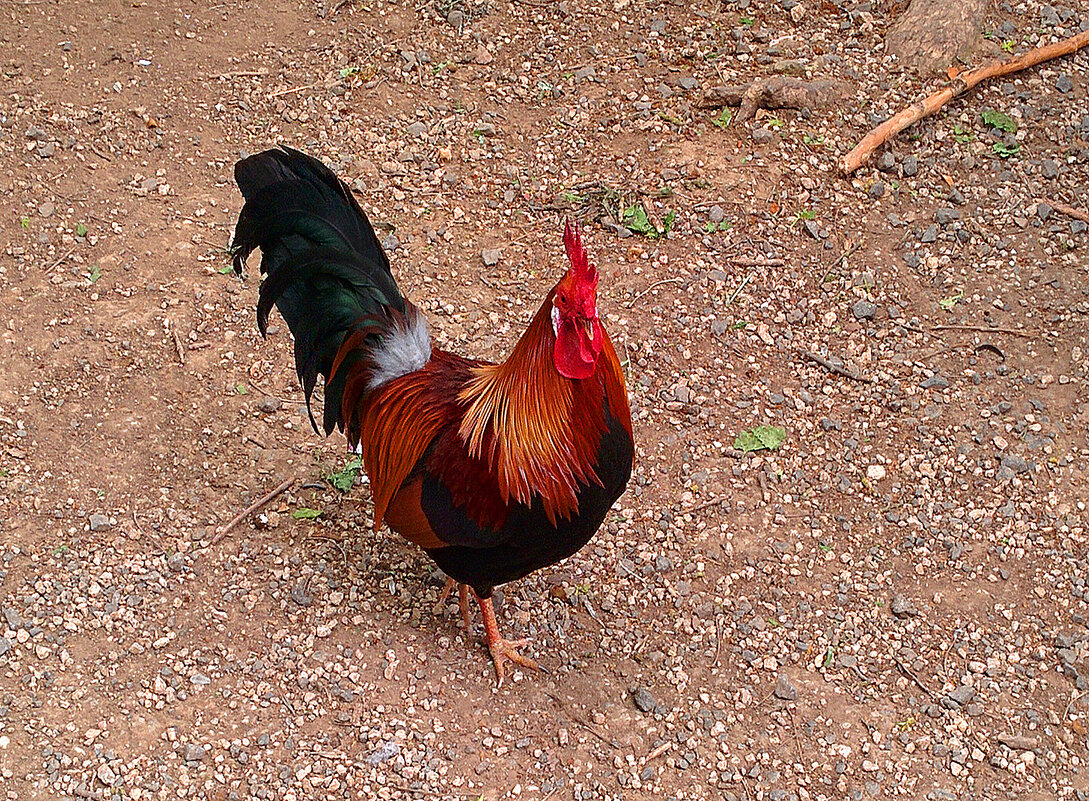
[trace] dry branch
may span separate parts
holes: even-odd
[[[768,79],[761,79],[745,85],[726,85],[710,87],[698,104],[703,108],[713,108],[725,106],[740,106],[736,117],[738,121],[744,121],[753,116],[758,108],[772,109],[781,108],[806,108],[813,109],[830,106],[842,101],[850,94],[851,88],[848,83],[832,80],[805,81],[797,78],[782,76]]]
[[[798,355],[823,367],[833,373],[863,383],[873,383],[873,379],[855,372],[849,369],[839,365],[811,351],[803,349],[797,349]]]
[[[1055,58],[1075,52],[1089,43],[1089,30],[1085,30],[1062,41],[1029,51],[1015,58],[991,62],[981,67],[960,74],[946,87],[913,104],[886,121],[866,135],[841,162],[841,168],[845,175],[850,175],[870,157],[875,150],[891,138],[919,120],[936,112],[951,100],[987,79],[1006,75],[1026,69]]]
[[[295,482],[296,478],[290,478],[285,480],[275,488],[252,504],[225,525],[220,528],[206,547],[211,547],[217,544],[236,526],[249,515],[255,512],[292,486]]]
[[[1003,327],[999,327],[965,324],[945,324],[943,325],[935,325],[932,330],[937,331],[951,330],[960,331],[969,331],[985,333],[1006,334],[1026,338],[1034,338],[1040,335],[1033,332]]]
[[[1081,210],[1063,203],[1052,200],[1047,200],[1037,198],[1036,203],[1045,203],[1050,206],[1056,211],[1069,217],[1089,223],[1089,212]]]

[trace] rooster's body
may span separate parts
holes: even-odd
[[[488,640],[500,679],[507,659],[534,666],[499,635],[490,601],[494,587],[555,563],[579,550],[593,536],[629,479],[634,454],[627,395],[620,363],[596,315],[596,271],[589,265],[576,231],[564,232],[571,268],[545,301],[506,362],[495,366],[432,348],[423,316],[402,296],[371,225],[345,185],[317,160],[287,148],[258,154],[236,164],[236,178],[246,200],[234,237],[236,270],[255,247],[263,251],[258,321],[263,333],[273,304],[279,309],[295,337],[296,366],[308,403],[319,373],[325,380],[324,430],[341,427],[351,446],[360,448],[373,492],[376,528],[381,522],[424,549],[462,591],[462,613],[467,614],[465,584],[472,588],[482,608]]]

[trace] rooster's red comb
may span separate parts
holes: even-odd
[[[564,238],[565,249],[571,265],[570,271],[577,280],[590,282],[596,282],[597,276],[596,270],[589,262],[586,251],[582,243],[579,228],[568,219],[565,223]]]

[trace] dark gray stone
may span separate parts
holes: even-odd
[[[773,691],[775,697],[785,701],[795,701],[798,696],[797,690],[788,677],[784,674],[779,674],[776,685]]]
[[[657,704],[656,700],[646,688],[642,687],[633,687],[630,692],[635,706],[641,711],[645,713],[649,713],[653,711]]]
[[[869,320],[874,317],[878,309],[877,305],[870,300],[861,299],[852,304],[852,313],[857,320]]]

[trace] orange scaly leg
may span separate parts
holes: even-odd
[[[459,607],[466,634],[471,630],[470,615],[468,601],[468,589],[467,585],[458,583],[453,578],[448,578],[443,590],[442,590],[434,608],[435,614],[440,614],[443,610],[445,603],[455,586],[458,588],[459,600]]]
[[[517,649],[525,646],[530,642],[526,639],[511,641],[503,639],[500,634],[492,603],[491,598],[481,598],[474,593],[481,610],[484,623],[487,643],[495,667],[498,683],[501,687],[505,677],[505,663],[511,662],[533,670],[541,670],[540,666],[532,659],[519,653]]]

